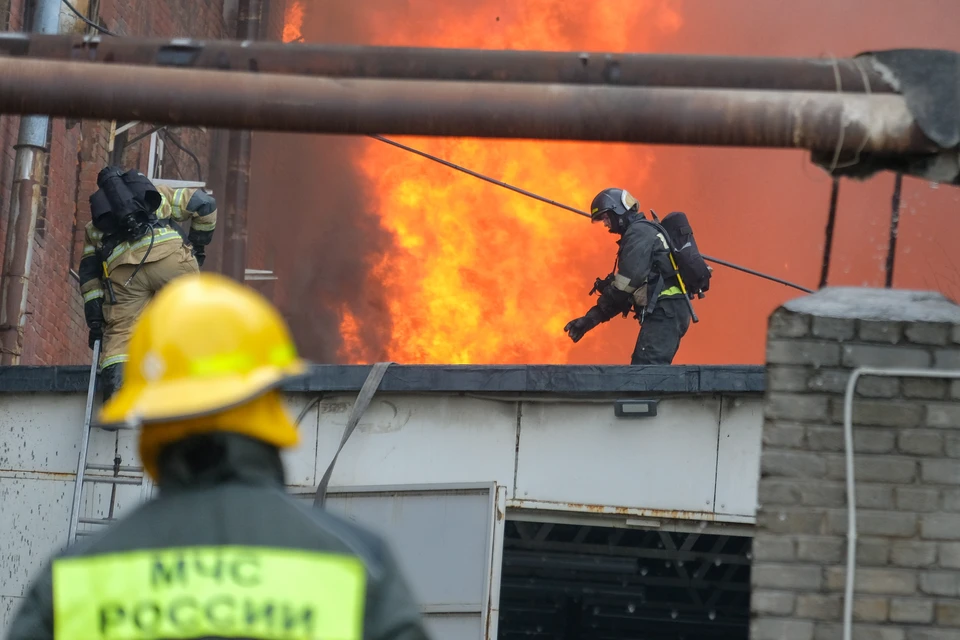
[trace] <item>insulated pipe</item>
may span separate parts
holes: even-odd
[[[852,617],[856,562],[856,544],[857,540],[854,465],[854,451],[852,422],[853,400],[857,383],[862,376],[889,377],[906,377],[960,379],[960,370],[945,370],[902,368],[893,368],[885,369],[866,367],[861,367],[853,370],[846,386],[843,407],[845,454],[845,471],[846,477],[848,529],[847,534],[847,562],[845,580],[843,622],[843,640],[852,640]]]
[[[2,271],[0,275],[0,366],[18,365],[21,361],[26,320],[29,283],[34,249],[34,238],[41,196],[41,184],[45,163],[49,116],[33,114],[45,111],[41,109],[22,111],[14,164],[14,178],[12,186]],[[33,30],[40,33],[57,33],[59,29],[60,0],[36,0],[32,21]]]
[[[605,85],[862,92],[895,93],[896,89],[864,58],[820,59],[612,53],[596,52],[561,52],[286,44],[251,41],[257,37],[238,34],[243,41],[210,41],[183,39],[152,39],[49,36],[0,36],[0,55],[48,59],[159,66],[246,70],[270,73],[361,78],[593,84]]]
[[[224,128],[340,134],[397,134],[439,136],[612,141],[637,143],[769,147],[893,154],[934,152],[937,147],[920,132],[901,96],[799,92],[749,91],[389,80],[337,80],[276,75],[0,58],[0,113],[46,112],[55,116],[149,121],[157,124],[200,125]]]

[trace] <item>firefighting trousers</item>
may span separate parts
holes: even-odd
[[[199,267],[189,248],[183,246],[180,250],[154,262],[144,263],[129,284],[125,284],[136,269],[136,265],[123,265],[116,267],[110,275],[116,298],[116,304],[112,304],[106,299],[104,306],[104,317],[105,323],[100,364],[101,368],[127,362],[127,347],[134,324],[145,306],[160,289],[177,276],[199,272]]]
[[[644,318],[631,361],[631,365],[652,364],[671,364],[678,350],[681,339],[688,329],[691,319],[689,308],[682,297],[659,299],[653,312]]]

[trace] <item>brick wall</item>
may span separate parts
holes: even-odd
[[[767,354],[768,363],[758,517],[752,575],[752,640],[829,640],[841,638],[847,523],[842,397],[851,371],[858,366],[960,368],[960,308],[936,294],[883,290],[827,289],[779,308],[770,318]],[[853,410],[858,539],[853,616],[855,640],[955,640],[960,637],[960,382],[936,379],[861,378]]]
[[[77,268],[84,224],[90,219],[88,197],[96,188],[96,174],[110,158],[110,122],[54,119],[50,141],[50,157],[45,200],[37,230],[28,302],[28,318],[24,341],[23,364],[77,364],[90,362],[82,313],[82,303],[69,270]],[[123,35],[163,37],[183,36],[214,39],[226,37],[228,31],[223,18],[223,0],[99,0],[98,20],[113,32]],[[5,238],[14,160],[14,148],[19,124],[18,118],[0,117],[0,238]],[[183,144],[198,156],[206,179],[209,174],[211,132],[188,128],[173,129]],[[196,165],[188,155],[169,145],[165,160],[165,177],[196,179]],[[21,29],[25,0],[0,0],[0,20],[9,24],[9,29]],[[126,149],[121,165],[146,170],[149,139],[144,140]],[[143,124],[129,132],[131,138],[150,127]],[[0,260],[4,244],[0,240]]]

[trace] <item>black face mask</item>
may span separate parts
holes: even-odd
[[[611,212],[606,214],[605,218],[607,219],[609,224],[608,228],[608,232],[612,234],[621,235],[625,232],[627,224],[626,223],[626,216],[617,215]]]
[[[621,234],[622,216],[618,216],[609,210],[600,214],[592,214],[591,219],[594,224],[602,222],[610,234]]]

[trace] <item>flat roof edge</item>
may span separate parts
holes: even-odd
[[[765,389],[765,369],[758,365],[658,365],[636,366],[610,365],[392,365],[385,374],[379,390],[391,392],[497,392],[583,394],[654,393],[693,394],[734,393],[743,394],[762,393]],[[10,366],[0,368],[0,393],[73,393],[87,391],[89,366]],[[370,365],[314,365],[306,377],[284,387],[288,392],[358,392],[370,369]]]

